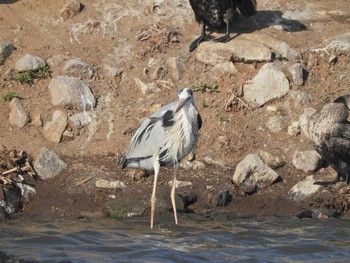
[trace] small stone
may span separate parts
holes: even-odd
[[[34,168],[37,173],[39,178],[43,180],[49,179],[54,177],[58,175],[65,167],[66,169],[66,164],[61,160],[57,154],[45,147],[43,147],[40,153],[36,159],[34,163]]]
[[[286,127],[286,124],[283,117],[279,116],[271,116],[266,123],[266,125],[271,132],[275,133],[283,131]]]
[[[128,218],[138,216],[140,216],[144,214],[149,200],[144,197],[140,197],[142,198],[130,198],[114,199],[106,203],[105,207],[105,211],[106,213],[109,217],[118,218]]]
[[[192,182],[184,181],[182,181],[176,180],[175,188],[180,188],[190,186],[192,186]],[[168,185],[171,186],[172,186],[173,182],[173,180],[169,181],[168,180]]]
[[[33,118],[32,124],[38,127],[42,127],[43,125],[42,117],[41,114],[38,114],[35,118],[34,116],[34,120]]]
[[[305,151],[300,151],[298,150],[294,152],[294,153],[292,162],[295,167],[300,170],[302,170],[306,173],[310,172],[314,172],[321,168],[324,164],[324,160],[323,159],[315,150]]]
[[[134,77],[134,79],[136,83],[139,87],[141,91],[144,95],[152,93],[159,92],[161,91],[154,82],[146,84],[139,79],[140,78]]]
[[[64,20],[66,20],[70,18],[72,18],[78,14],[81,10],[81,4],[76,0],[68,0],[66,3],[59,12],[60,17]]]
[[[259,155],[264,162],[270,167],[274,169],[281,167],[285,164],[285,162],[282,158],[280,154],[278,155],[280,156],[274,156],[269,153],[265,151],[261,151],[260,150]]]
[[[300,63],[296,63],[289,67],[288,69],[292,76],[292,81],[294,84],[299,86],[303,84],[304,83],[303,76],[303,69],[301,64]]]
[[[84,111],[73,115],[69,118],[68,122],[70,127],[74,129],[80,129],[84,127],[84,126],[90,124],[92,120],[92,118],[89,112]]]
[[[67,126],[67,117],[65,113],[59,110],[57,110],[53,112],[52,116],[52,120],[46,123],[43,128],[44,137],[48,140],[54,142],[58,143],[61,141],[63,133],[65,130]]]
[[[120,181],[108,181],[104,179],[103,179],[96,180],[95,185],[95,186],[99,188],[112,189],[122,189],[126,188],[126,186],[124,182]]]
[[[25,203],[32,201],[32,200],[36,194],[36,189],[31,186],[27,184],[23,183],[16,183],[17,185],[21,190],[21,194]]]
[[[289,190],[288,195],[290,199],[297,201],[301,201],[310,196],[316,193],[322,186],[314,184],[315,180],[313,175],[306,177],[306,179],[302,181],[299,182]]]
[[[273,170],[257,155],[253,154],[249,154],[238,164],[234,173],[232,180],[235,184],[241,188],[246,193],[252,193],[260,189],[266,188],[274,183],[280,176]]]
[[[300,129],[299,122],[297,121],[293,121],[291,125],[288,128],[288,135],[291,136],[295,136],[299,135],[301,131]]]
[[[231,61],[230,62],[226,62],[218,64],[217,64],[213,67],[211,71],[217,76],[220,76],[228,74],[232,75],[236,73],[237,73],[237,69]]]
[[[53,106],[63,106],[69,109],[90,110],[96,106],[96,100],[89,87],[85,82],[74,77],[64,76],[59,76],[52,79],[49,85],[49,90],[51,94],[51,98]]]
[[[198,196],[196,193],[190,192],[180,192],[176,194],[182,199],[183,203],[183,210],[187,209],[189,206],[197,202]]]
[[[299,90],[293,91],[295,90],[291,90],[289,93],[291,100],[295,101],[294,102],[294,107],[299,108],[306,105],[311,103],[312,99],[311,95],[304,91]]]
[[[81,61],[81,60],[77,58],[73,58],[69,60],[68,60],[63,67],[62,72],[63,75],[66,75],[74,77],[81,79],[89,79],[93,77],[94,75],[94,71],[93,67]]]
[[[189,161],[185,159],[181,161],[180,166],[185,169],[187,169],[185,170],[191,169],[195,170],[202,169],[205,167],[204,163],[196,160],[192,161]]]
[[[48,59],[47,58],[47,63],[50,67],[51,68],[57,67],[58,66],[62,64],[69,59],[69,57],[64,55],[63,55],[59,54],[61,55],[56,55]]]
[[[261,67],[258,73],[249,83],[244,85],[244,98],[246,101],[259,107],[262,106],[269,101],[280,98],[289,92],[289,88],[290,89],[288,80],[282,71],[278,69],[276,69],[272,63],[268,63]]]
[[[21,128],[25,126],[29,121],[30,119],[28,114],[24,108],[22,104],[20,99],[16,98],[13,98],[9,104],[10,108],[9,120],[12,125],[15,125]]]
[[[122,75],[124,71],[122,68],[118,67],[113,67],[109,65],[105,65],[104,68],[106,75],[112,77],[117,77]]]
[[[233,194],[228,190],[221,190],[215,194],[211,193],[209,193],[209,203],[214,206],[227,206],[233,199]]]
[[[33,56],[29,54],[27,54],[24,56],[16,62],[15,66],[15,70],[22,72],[29,70],[33,70],[34,71],[39,69],[40,68],[45,66],[46,64],[44,60],[39,57]]]
[[[174,81],[177,81],[181,79],[185,70],[185,62],[183,58],[179,57],[171,57],[167,59],[167,64],[169,68],[169,72],[171,77]]]
[[[0,43],[0,57],[5,60],[12,54],[12,52],[15,48],[13,44],[8,42],[4,42],[6,43]]]

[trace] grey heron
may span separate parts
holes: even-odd
[[[214,28],[223,28],[226,24],[226,33],[224,37],[216,39],[216,41],[225,42],[230,41],[230,23],[232,23],[237,8],[245,17],[249,17],[257,13],[256,4],[257,6],[256,0],[189,0],[191,6],[194,12],[196,21],[202,24],[202,29],[201,34],[190,46],[190,52],[194,50],[201,42],[206,41],[210,39],[205,32],[206,26]]]
[[[309,122],[309,137],[316,150],[330,165],[337,173],[337,177],[331,181],[318,181],[314,184],[325,185],[334,184],[338,182],[340,178],[343,178],[347,184],[349,184],[350,178],[350,122],[348,121],[350,105],[350,94],[338,98],[332,103],[326,104],[324,107],[313,114]]]
[[[171,192],[171,200],[174,213],[175,223],[178,224],[177,214],[175,200],[176,176],[179,162],[195,148],[199,135],[199,130],[202,124],[202,120],[195,104],[193,92],[190,88],[184,88],[178,93],[179,101],[173,102],[165,106],[145,120],[132,137],[127,153],[122,158],[120,163],[122,168],[130,167],[131,168],[139,168],[147,170],[154,170],[154,181],[151,199],[151,218],[150,227],[153,228],[154,216],[156,197],[156,188],[160,167],[173,165],[174,169],[173,182]]]

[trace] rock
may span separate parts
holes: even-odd
[[[190,186],[192,186],[192,182],[182,181],[176,180],[175,188],[180,188]],[[168,180],[168,185],[171,187],[173,183],[173,180],[169,181]]]
[[[233,199],[233,194],[228,190],[221,190],[214,194],[210,193],[209,196],[209,203],[214,206],[225,206],[229,204]]]
[[[279,177],[277,173],[273,170],[263,161],[261,159],[258,155],[253,154],[249,154],[238,164],[235,171],[232,179],[235,184],[242,188],[245,193],[252,193],[257,190],[266,188],[274,183]]]
[[[304,106],[311,103],[312,99],[311,95],[304,91],[299,90],[293,91],[295,90],[291,90],[289,93],[291,100],[295,101],[294,102],[294,107],[299,108],[299,107]]]
[[[33,118],[32,124],[38,127],[42,127],[43,125],[42,117],[41,114],[38,114],[35,118],[34,116],[34,120]]]
[[[152,93],[159,92],[161,91],[154,82],[146,84],[139,79],[140,78],[134,77],[134,79],[136,83],[139,87],[141,91],[144,95]]]
[[[171,77],[174,81],[177,81],[181,79],[185,70],[185,62],[183,58],[179,57],[171,57],[167,59],[167,64],[169,69],[169,73]]]
[[[220,76],[228,74],[232,74],[230,75],[237,73],[237,69],[232,62],[223,62],[225,63],[216,64],[211,70],[216,76]]]
[[[329,42],[326,48],[328,50],[333,50],[340,53],[347,54],[350,52],[350,33],[346,32],[346,33],[339,35],[329,40]]]
[[[16,183],[17,185],[21,190],[21,194],[25,203],[27,203],[33,200],[33,199],[36,194],[36,189],[31,186],[27,184],[23,183]]]
[[[122,189],[126,188],[126,186],[124,182],[120,181],[108,181],[104,179],[103,179],[96,180],[95,185],[95,186],[99,188],[112,189]]]
[[[290,48],[288,44],[275,38],[271,36],[266,34],[254,33],[250,33],[248,34],[242,34],[238,37],[241,39],[252,41],[259,43],[268,47],[275,51],[277,57],[281,57],[285,58],[290,61],[297,61],[301,60],[301,53]]]
[[[22,72],[29,70],[33,70],[34,71],[45,66],[46,64],[44,60],[39,57],[33,56],[29,54],[27,54],[24,56],[16,62],[15,66],[15,70]]]
[[[301,130],[308,139],[309,137],[309,130],[308,132],[309,126],[309,122],[310,118],[316,111],[315,109],[311,108],[305,108],[303,113],[300,117],[299,120],[299,125],[301,129]]]
[[[210,65],[214,66],[221,63],[232,61],[256,62],[263,61],[271,61],[272,55],[271,50],[266,46],[261,44],[254,41],[234,39],[226,43],[223,43],[210,41],[201,43],[197,50],[196,55],[197,60]]]
[[[66,20],[75,16],[81,11],[81,4],[76,0],[68,0],[59,12],[59,16],[64,20]]]
[[[280,153],[279,156],[274,156],[269,153],[265,151],[260,151],[259,154],[260,158],[270,167],[274,169],[281,167],[285,165],[285,161],[284,160],[283,161]]]
[[[66,169],[66,164],[59,158],[57,154],[45,147],[43,147],[40,153],[36,159],[34,163],[34,168],[37,173],[39,178],[43,180],[49,179],[54,177],[58,175],[65,167]]]
[[[89,87],[85,82],[74,77],[64,76],[60,76],[52,79],[49,85],[49,90],[51,94],[51,98],[53,106],[59,106],[59,105],[63,106],[67,108],[73,108],[81,110],[90,110],[96,106],[96,100]]]
[[[9,104],[10,108],[9,121],[12,125],[15,125],[21,128],[25,126],[29,121],[30,120],[29,116],[27,112],[24,108],[22,104],[20,99],[16,98],[13,98]]]
[[[288,130],[287,132],[289,136],[298,136],[296,135],[300,134],[300,129],[299,122],[297,121],[293,121],[291,125],[289,127],[288,125]]]
[[[176,194],[182,199],[183,203],[183,210],[185,210],[191,205],[197,202],[198,196],[196,193],[190,192],[180,192]],[[178,206],[177,209],[179,208]]]
[[[250,83],[244,85],[244,99],[248,102],[255,105],[260,107],[269,101],[280,98],[286,94],[287,94],[290,88],[289,83],[286,77],[283,72],[275,68],[272,63],[268,63],[261,68],[256,76],[252,79]]]
[[[6,60],[12,53],[12,52],[15,48],[13,44],[8,42],[4,42],[6,43],[0,43],[0,58],[3,58],[1,59]]]
[[[106,213],[109,217],[118,218],[127,218],[144,215],[145,211],[145,210],[149,201],[150,200],[146,197],[138,197],[140,198],[134,197],[136,198],[128,198],[118,199],[112,200],[106,203],[105,207],[105,211]],[[158,213],[157,209],[156,210]]]
[[[92,119],[89,112],[84,111],[73,115],[69,118],[68,122],[70,127],[74,128],[75,129],[80,129],[86,125],[90,123],[91,123]]]
[[[118,67],[113,67],[109,65],[105,65],[104,68],[106,75],[112,77],[117,77],[122,75],[124,71],[122,68]]]
[[[307,173],[310,172],[314,172],[321,168],[324,164],[324,161],[322,157],[314,150],[306,151],[302,151],[296,150],[293,155],[293,158],[292,162],[295,167],[300,170],[302,170]]]
[[[181,161],[180,166],[185,169],[187,170],[188,169],[195,169],[193,170],[203,169],[205,166],[203,162],[195,160],[196,161],[189,161],[185,159]]]
[[[47,59],[47,63],[50,67],[51,68],[57,67],[58,66],[62,64],[66,61],[70,59],[70,57],[63,55],[59,54],[61,55],[56,55],[52,57]]]
[[[288,191],[288,194],[289,198],[295,201],[301,201],[308,197],[309,197],[317,192],[322,186],[318,185],[314,185],[315,180],[313,175],[307,177],[304,180],[299,182]]]
[[[53,112],[52,116],[52,120],[46,123],[43,128],[43,133],[45,138],[50,141],[58,143],[62,140],[62,136],[67,126],[67,117],[65,113],[59,110],[57,110]]]
[[[14,213],[18,212],[22,207],[23,205],[21,193],[19,192],[17,187],[15,187],[12,185],[5,185],[3,188],[2,186],[3,190],[4,200],[0,200],[0,206],[3,210],[5,213],[5,217],[7,217]]]
[[[65,63],[62,70],[62,74],[74,77],[81,79],[89,79],[93,77],[94,75],[94,70],[92,66],[85,63],[80,60],[81,59],[76,58],[72,58]]]
[[[303,69],[301,64],[300,63],[296,63],[289,67],[288,69],[291,74],[292,78],[292,82],[296,85],[300,86],[301,85],[304,83],[303,76]]]
[[[281,116],[271,116],[266,123],[266,125],[271,132],[275,133],[283,131],[286,127],[286,124],[283,117]]]
[[[210,157],[206,156],[203,159],[204,162],[211,165],[217,166],[223,168],[227,168],[227,167],[224,161],[219,160],[215,160]]]

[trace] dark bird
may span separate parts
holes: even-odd
[[[311,117],[309,124],[309,136],[316,150],[329,164],[337,173],[337,177],[331,181],[318,181],[314,184],[325,185],[336,184],[341,177],[349,185],[350,165],[350,122],[348,122],[350,105],[350,94],[338,98],[332,103],[327,104],[321,109],[314,113]]]
[[[224,42],[228,42],[230,39],[230,25],[235,17],[235,13],[237,13],[237,9],[246,17],[250,17],[257,13],[256,6],[256,0],[189,0],[194,13],[196,21],[202,24],[202,29],[201,34],[195,41],[191,43],[190,48],[190,52],[194,50],[200,43],[212,39],[205,33],[206,26],[217,29],[222,28],[226,26],[226,32],[225,36],[220,38],[216,39],[216,41]]]
[[[122,167],[139,168],[155,172],[153,190],[151,198],[151,218],[150,227],[153,228],[154,214],[156,198],[156,188],[159,171],[161,166],[174,166],[174,171],[173,182],[171,192],[171,199],[174,213],[175,223],[178,224],[175,200],[175,195],[176,175],[179,162],[195,148],[199,135],[199,130],[202,124],[202,120],[195,104],[192,90],[188,88],[184,88],[178,93],[179,101],[168,104],[145,120],[136,132],[132,138],[127,153],[122,159],[120,163]]]

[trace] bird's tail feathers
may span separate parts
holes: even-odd
[[[241,13],[242,14],[246,17],[248,17],[252,16],[257,13],[256,5],[257,6],[256,0],[236,0],[236,4],[238,8]]]

